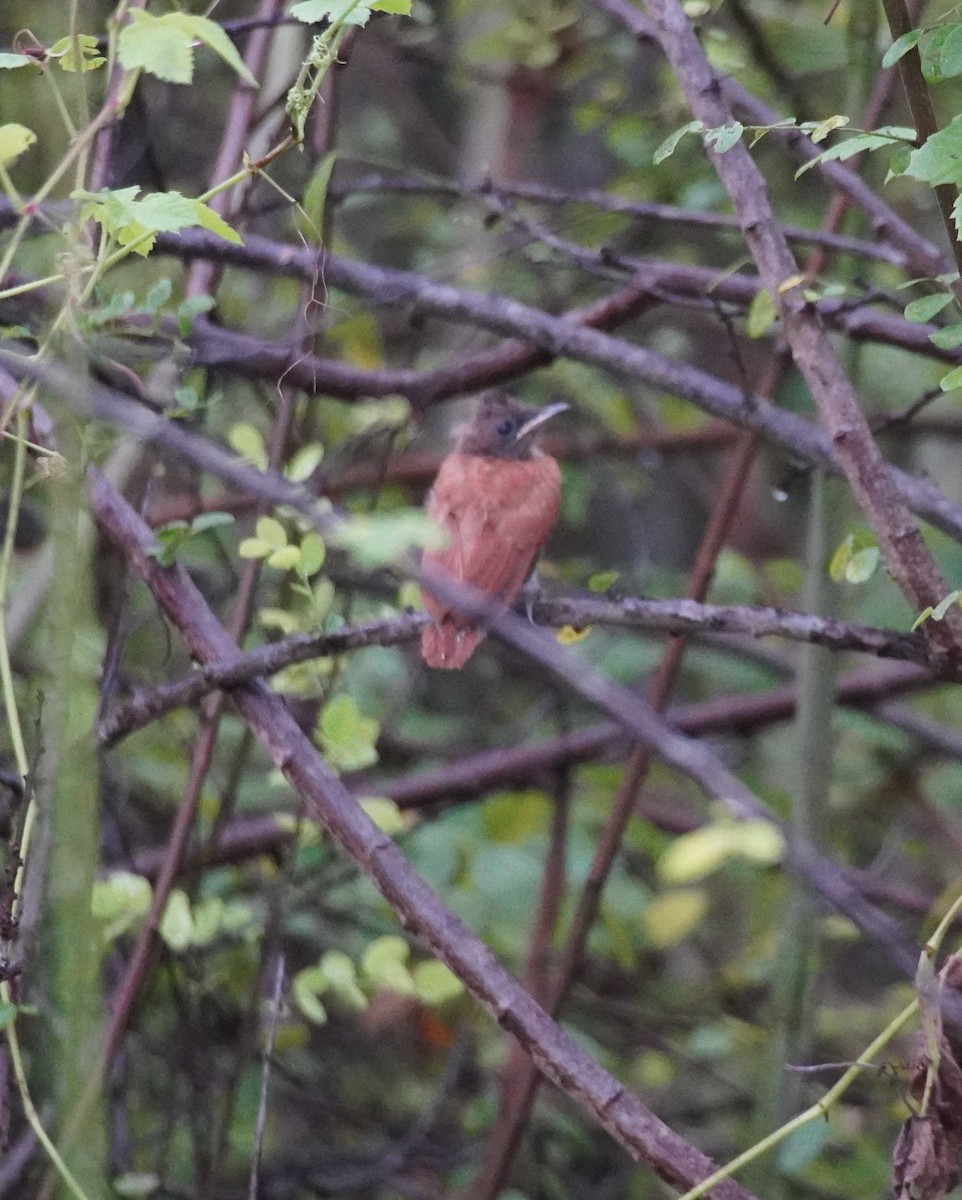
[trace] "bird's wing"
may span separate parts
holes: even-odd
[[[529,573],[557,515],[560,499],[560,473],[555,461],[547,456],[515,463],[472,456],[450,456],[443,465],[428,503],[428,512],[449,534],[448,544],[439,551],[426,553],[423,561],[428,570],[439,568],[457,582],[466,583],[509,604],[514,599]],[[437,620],[448,614],[449,608],[428,596],[425,604]]]

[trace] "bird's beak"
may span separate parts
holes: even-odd
[[[569,405],[563,402],[556,402],[540,409],[520,426],[515,435],[516,442],[521,440],[533,432],[549,419],[569,409]]]

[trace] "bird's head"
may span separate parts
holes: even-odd
[[[509,459],[525,459],[531,457],[536,445],[536,436],[546,421],[569,408],[567,404],[559,402],[537,409],[524,405],[503,392],[489,392],[481,396],[471,420],[462,428],[458,447],[462,453]]]

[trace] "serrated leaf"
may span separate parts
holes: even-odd
[[[324,708],[318,721],[317,734],[322,750],[332,766],[341,771],[360,770],[374,764],[378,757],[375,745],[379,732],[379,725],[376,719],[363,716],[352,696],[343,694],[330,700]]]
[[[751,302],[746,317],[746,334],[754,340],[766,336],[779,315],[772,293],[766,288],[760,288],[756,293]]]
[[[952,302],[953,298],[950,293],[940,293],[915,299],[905,306],[904,315],[905,319],[912,323],[924,323],[930,320]]]
[[[227,241],[236,244],[244,244],[240,234],[225,220],[205,203],[196,198],[192,202],[196,219],[195,223]]]
[[[942,391],[950,391],[956,388],[962,387],[962,365],[947,373],[940,381],[940,387]]]
[[[683,138],[690,134],[700,132],[705,128],[703,122],[695,120],[688,123],[673,133],[660,144],[653,154],[652,161],[654,165],[658,165],[664,161],[672,155]]]
[[[0,126],[0,164],[5,166],[11,164],[37,141],[37,135],[24,125],[17,123],[10,123]]]
[[[677,888],[655,897],[643,910],[642,921],[647,941],[657,949],[667,949],[679,943],[700,924],[708,910],[708,898],[701,889],[687,888]]]
[[[76,41],[70,36],[59,39],[49,50],[49,55],[57,60],[62,70],[69,73],[75,73],[77,69],[75,49],[80,48],[80,68],[83,73],[96,69],[107,61],[98,51],[98,38],[93,35],[78,35]]]
[[[461,996],[464,992],[464,986],[454,973],[443,963],[438,960],[427,960],[416,965],[411,973],[416,993],[423,1002],[434,1007],[442,1005]]]
[[[191,33],[176,19],[179,14],[167,14],[159,18],[136,8],[129,12],[129,21],[120,32],[118,43],[118,57],[121,64],[127,70],[141,69],[167,82],[188,85],[193,79],[194,61]]]
[[[918,44],[922,32],[921,29],[912,29],[898,38],[888,49],[883,56],[881,66],[887,69],[896,63],[907,53]]]
[[[258,82],[246,65],[226,32],[215,22],[203,16],[180,12],[168,15],[193,38],[200,41],[220,57],[247,83],[252,87],[259,88]]]

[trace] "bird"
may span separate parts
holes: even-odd
[[[539,449],[536,438],[546,421],[570,407],[560,401],[535,410],[501,391],[483,393],[469,422],[462,428],[454,449],[444,458],[426,503],[428,516],[448,535],[443,548],[423,552],[423,572],[447,576],[455,584],[469,585],[505,607],[511,605],[533,570],[560,507],[561,475],[557,461]],[[432,668],[459,669],[467,662],[485,634],[474,622],[432,593],[426,580],[422,597],[433,622],[422,632],[421,651],[424,662]]]

